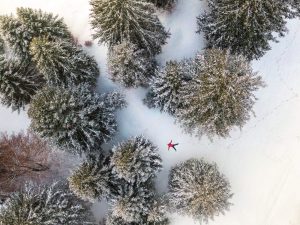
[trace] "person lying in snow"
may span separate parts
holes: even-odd
[[[170,148],[172,148],[176,151],[177,151],[175,147],[177,144],[178,146],[178,143],[174,144],[172,144],[172,140],[166,145],[168,146],[168,150],[170,150]]]

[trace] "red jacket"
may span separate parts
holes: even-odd
[[[168,151],[171,147],[172,149],[175,145],[176,144],[172,144],[172,140],[167,144],[168,147]]]

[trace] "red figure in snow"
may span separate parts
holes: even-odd
[[[176,150],[175,146],[179,144],[178,143],[174,144],[172,144],[172,140],[166,145],[168,146],[168,150],[170,150],[170,148],[173,148],[176,152]]]

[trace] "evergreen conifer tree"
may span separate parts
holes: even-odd
[[[82,199],[86,199],[92,201],[96,199],[100,199],[104,196],[110,193],[112,190],[117,188],[117,186],[114,182],[115,179],[112,173],[110,165],[110,160],[109,156],[105,156],[102,154],[97,155],[90,155],[87,161],[81,164],[79,168],[75,170],[69,178],[69,184],[70,188],[76,195]]]
[[[182,214],[190,216],[199,221],[207,222],[207,221],[220,213],[224,213],[224,211],[228,209],[231,204],[229,200],[232,196],[230,189],[230,185],[226,178],[218,170],[217,165],[208,163],[203,160],[191,159],[172,167],[169,178],[169,198],[170,206]]]
[[[124,180],[119,184],[119,190],[118,194],[112,195],[110,201],[110,211],[113,217],[120,218],[127,223],[131,223],[144,224],[145,219],[151,207],[149,203],[152,199],[154,197],[152,192],[147,185],[150,185],[147,183],[143,183],[136,181],[132,183]]]
[[[67,28],[66,24],[63,21],[63,19],[50,13],[43,12],[40,10],[36,10],[29,8],[17,8],[17,19],[12,16],[0,16],[0,32],[2,33],[3,37],[16,54],[20,56],[23,60],[30,58],[29,50],[29,46],[31,41],[34,37],[46,37],[50,40],[59,39],[65,39],[71,42],[71,35]]]
[[[7,42],[9,46],[17,55],[21,56],[25,59],[30,56],[29,55],[28,50],[28,46],[32,37],[29,31],[28,33],[25,28],[20,21],[12,16],[0,16],[0,32],[2,35],[3,39]]]
[[[67,187],[61,183],[55,183],[49,186],[35,186],[31,184],[27,184],[23,191],[14,193],[4,204],[0,211],[0,217],[1,225],[18,225],[22,224],[39,225],[91,225],[95,224],[94,220],[88,206],[84,203],[75,197],[72,193],[68,191]]]
[[[1,61],[1,57],[5,52],[5,45],[4,41],[0,35],[0,59]]]
[[[109,140],[116,131],[117,125],[114,116],[115,107],[110,107],[101,96],[89,90],[90,87],[86,84],[75,87],[71,87],[67,89],[48,87],[38,92],[32,101],[29,109],[28,114],[32,121],[31,128],[43,137],[47,138],[59,146],[67,150],[78,153],[87,152],[92,152],[98,149],[100,144]]]
[[[195,68],[192,76],[192,80],[185,87],[181,92],[182,100],[182,107],[177,110],[178,119],[186,130],[191,133],[195,132],[200,135],[205,134],[209,136],[217,135],[223,137],[228,136],[231,129],[235,126],[242,127],[250,117],[251,113],[253,113],[252,108],[256,99],[253,92],[257,90],[264,85],[260,76],[253,72],[249,62],[242,56],[231,55],[228,51],[216,49],[207,49],[203,55],[198,54],[194,61]]]
[[[146,0],[149,2],[153,3],[156,7],[169,10],[170,9],[177,3],[177,0]]]
[[[125,41],[120,44],[112,47],[109,53],[108,60],[108,65],[112,80],[119,82],[126,87],[130,87],[147,86],[149,82],[150,77],[154,74],[154,66],[155,62],[152,58],[147,56],[144,49],[138,49],[136,45],[131,43],[127,41]]]
[[[22,110],[30,102],[32,98],[39,89],[44,85],[44,81],[40,75],[32,64],[27,62],[20,62],[19,60],[13,59],[2,58],[2,61],[0,58],[0,83],[1,103],[8,107],[11,107],[13,111],[17,110],[18,111]]]
[[[190,79],[190,74],[189,68],[190,66],[187,60],[182,62],[172,61],[167,62],[165,67],[156,73],[156,76],[152,80],[150,84],[150,90],[143,102],[150,107],[159,108],[161,111],[169,113],[173,115],[176,113],[177,108],[179,108],[181,104],[181,93],[180,91],[186,84]]]
[[[161,159],[157,151],[157,147],[154,146],[150,141],[146,139],[142,136],[137,136],[119,144],[113,148],[113,155],[111,159],[111,164],[118,177],[126,180],[130,182],[137,180],[141,182],[145,182],[149,179],[154,178],[156,173],[162,168]]]
[[[92,11],[91,14],[91,21],[92,27],[95,31],[94,38],[99,38],[100,43],[105,43],[111,46],[118,44],[126,40],[137,45],[140,48],[144,49],[152,55],[159,53],[161,50],[161,46],[165,44],[166,40],[169,35],[164,28],[155,14],[153,5],[144,1],[136,0],[91,0]]]
[[[203,32],[208,42],[208,47],[217,47],[225,49],[230,49],[231,53],[236,54],[242,54],[249,59],[257,59],[265,54],[266,51],[270,49],[269,41],[276,41],[274,34],[275,33],[282,37],[287,31],[285,18],[294,18],[300,16],[300,2],[292,0],[291,1],[277,0],[221,0],[209,0],[209,12],[205,13],[198,18],[199,30],[198,32]]]
[[[62,17],[61,19],[58,15],[54,15],[51,13],[44,12],[39,9],[25,8],[21,7],[17,9],[17,18],[25,28],[27,32],[30,32],[32,38],[37,37],[46,37],[50,40],[60,39],[64,39],[67,41],[71,41],[72,36],[68,29],[67,25],[65,23]]]
[[[69,42],[63,40],[51,41],[46,37],[40,38],[34,38],[30,45],[30,53],[32,56],[32,60],[36,63],[37,67],[41,73],[45,76],[46,81],[51,85],[60,85],[67,86],[71,84],[79,84],[83,82],[86,82],[92,85],[95,85],[99,72],[97,65],[94,59],[86,54],[80,49],[76,46]]]

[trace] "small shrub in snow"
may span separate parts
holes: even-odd
[[[91,47],[93,44],[93,42],[89,40],[87,41],[85,41],[84,44],[86,47]]]
[[[220,213],[222,213],[229,208],[230,204],[229,200],[232,196],[230,189],[230,185],[226,178],[218,170],[216,164],[212,164],[208,163],[203,160],[191,159],[179,164],[172,168],[169,177],[169,198],[170,206],[181,214],[191,216],[196,220],[208,222],[207,221]]]

